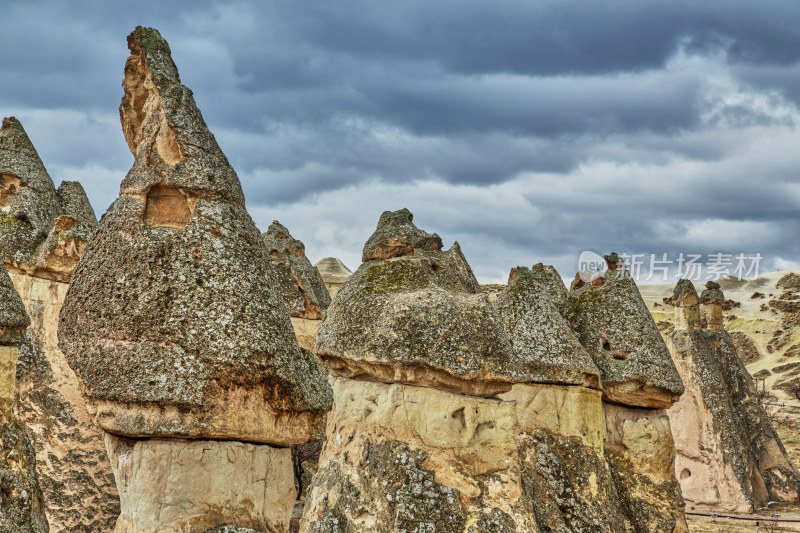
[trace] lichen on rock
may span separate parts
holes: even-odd
[[[302,242],[292,237],[287,228],[274,220],[267,232],[263,234],[263,240],[269,253],[270,260],[274,270],[274,280],[279,286],[284,300],[292,317],[314,320],[321,319],[331,300],[319,271],[313,266],[305,255],[305,248]]]
[[[667,408],[675,402],[684,391],[683,384],[656,325],[647,308],[634,282],[621,261],[607,259],[609,268],[604,275],[588,283],[578,283],[570,294],[563,310],[565,317],[574,329],[581,343],[594,360],[602,375],[604,399],[611,402],[634,406],[658,408]]]
[[[285,304],[275,289],[272,267],[260,234],[247,212],[239,179],[208,129],[190,91],[181,82],[167,43],[155,29],[138,27],[127,39],[131,53],[125,66],[124,95],[120,109],[123,131],[136,161],[121,185],[119,198],[112,204],[82,255],[61,312],[58,340],[68,361],[85,386],[86,393],[97,410],[97,422],[109,432],[129,436],[172,436],[231,439],[288,444],[319,438],[325,415],[333,399],[317,358],[297,345]]]

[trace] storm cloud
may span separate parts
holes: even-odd
[[[0,48],[0,113],[21,119],[55,181],[79,179],[100,215],[113,200],[133,159],[121,134],[118,115],[127,34],[137,25],[156,26],[169,42],[184,83],[191,88],[208,124],[241,177],[251,215],[262,230],[277,218],[304,242],[312,261],[333,254],[355,269],[362,246],[383,210],[409,207],[420,227],[440,233],[447,243],[458,240],[481,281],[502,281],[512,266],[546,261],[571,277],[581,250],[669,253],[761,252],[762,270],[800,268],[800,131],[800,31],[800,4],[793,1],[752,2],[748,1],[514,1],[294,2],[284,1],[111,3],[82,1],[66,3],[52,1],[4,6]]]

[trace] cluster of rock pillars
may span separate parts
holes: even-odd
[[[383,213],[354,274],[332,257],[312,267],[301,243],[276,221],[262,236],[248,214],[238,177],[207,127],[189,89],[182,84],[167,43],[155,29],[137,28],[130,36],[120,112],[124,135],[135,159],[115,201],[98,224],[82,187],[74,181],[55,187],[19,121],[5,118],[0,135],[0,298],[0,530],[11,532],[287,532],[292,527],[308,533],[391,532],[686,532],[685,505],[746,512],[774,501],[798,501],[800,479],[755,395],[753,383],[722,323],[723,294],[713,282],[699,296],[689,281],[678,282],[673,299],[678,327],[664,341],[619,257],[609,254],[607,272],[577,275],[569,291],[551,266],[512,268],[507,286],[490,300],[481,289],[457,242],[445,251],[440,237],[417,228],[408,209]],[[299,517],[291,445],[324,441]]]

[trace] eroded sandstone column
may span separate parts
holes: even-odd
[[[0,153],[1,195],[0,253],[32,321],[25,339],[21,344],[16,384],[18,397],[17,418],[27,429],[37,456],[37,468],[51,530],[87,533],[106,530],[113,526],[119,511],[118,499],[101,432],[92,422],[80,393],[78,381],[57,345],[58,314],[78,259],[97,224],[93,210],[80,184],[65,180],[57,190],[20,122],[12,117],[4,120],[0,135]]]
[[[519,427],[518,452],[522,467],[522,484],[531,501],[533,514],[541,530],[577,532],[588,530],[611,533],[634,531],[633,521],[618,491],[604,455],[604,417],[599,370],[557,310],[553,300],[566,299],[566,289],[555,269],[538,264],[532,268],[518,267],[512,270],[507,285],[497,298],[496,304],[517,357],[532,361],[539,370],[535,383],[517,384],[501,398],[514,402]]]
[[[302,242],[292,237],[287,228],[274,220],[262,237],[269,253],[270,260],[274,270],[275,279],[288,309],[296,336],[301,347],[311,350],[323,315],[332,300],[317,268],[313,266],[305,255],[305,248]]]
[[[675,450],[668,417],[665,410],[675,403],[684,391],[684,385],[654,322],[634,282],[616,253],[606,256],[608,271],[586,282],[578,275],[562,310],[581,343],[601,371],[605,417],[604,440],[605,454],[618,490],[628,508],[628,513],[638,531],[659,532],[688,532],[684,514],[684,504],[674,472]]]
[[[24,427],[17,421],[13,411],[15,392],[15,378],[18,348],[25,338],[25,331],[30,322],[23,304],[4,267],[0,264],[0,531],[23,533],[44,533],[49,532],[42,495],[37,478],[35,453]]]
[[[328,419],[327,436],[307,498],[301,531],[317,533],[420,531],[454,532],[479,531],[514,532],[538,531],[522,481],[517,445],[518,427],[515,402],[499,398],[517,383],[534,383],[541,374],[541,361],[531,357],[515,357],[499,317],[483,294],[457,243],[443,252],[441,238],[415,227],[409,210],[382,213],[377,229],[364,246],[363,262],[332,301],[318,333],[314,351],[331,367],[335,406]],[[582,380],[582,369],[576,370],[572,379]]]
[[[782,502],[797,501],[800,493],[800,479],[766,413],[758,401],[752,380],[728,333],[723,328],[721,304],[725,299],[717,283],[709,282],[701,298],[708,327],[702,330],[692,321],[678,321],[674,332],[667,339],[667,345],[686,386],[686,392],[669,411],[677,452],[675,469],[685,498],[693,508],[737,512],[748,512],[765,505],[770,501]],[[677,313],[688,307],[691,317],[699,316],[697,294],[690,280],[680,280],[676,286],[673,301]]]
[[[155,29],[138,27],[127,39],[131,53],[126,64],[120,112],[124,135],[136,161],[120,187],[120,195],[106,213],[80,260],[60,314],[59,343],[70,365],[80,379],[98,425],[103,429],[122,505],[116,533],[163,531],[202,532],[226,525],[263,531],[287,532],[295,495],[289,445],[321,438],[325,417],[332,403],[331,390],[315,356],[298,345],[260,233],[248,215],[238,177],[207,128],[189,90],[181,82],[167,43]]]

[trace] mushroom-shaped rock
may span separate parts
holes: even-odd
[[[706,327],[711,330],[719,330],[723,329],[723,316],[722,305],[725,300],[724,295],[720,288],[720,284],[713,281],[706,282],[706,289],[701,293],[700,301],[702,305],[702,314],[705,319]]]
[[[263,241],[267,248],[275,274],[275,280],[281,288],[282,294],[291,316],[295,317],[315,320],[320,319],[330,303],[330,297],[319,272],[310,262],[305,255],[305,248],[302,242],[292,237],[287,229],[277,221],[273,221],[267,232],[263,234]]]
[[[581,343],[594,360],[602,375],[603,397],[606,401],[640,407],[667,408],[675,402],[684,391],[683,384],[656,325],[645,304],[635,284],[622,263],[613,254],[607,258],[609,268],[604,275],[588,283],[580,284],[570,293],[565,309],[565,316],[575,331]]]
[[[413,248],[405,255],[364,262],[343,286],[327,311],[316,340],[315,353],[328,362],[336,373],[349,377],[365,376],[386,383],[404,383],[436,387],[445,390],[480,396],[492,396],[510,389],[514,383],[534,382],[542,377],[539,361],[513,356],[513,350],[497,313],[481,290],[457,242],[447,251],[440,251],[428,237],[415,241],[424,248]],[[383,213],[375,234],[367,242],[397,242],[409,231],[411,214],[405,210]],[[397,228],[397,238],[393,237],[392,228]],[[415,228],[419,234],[429,235]]]
[[[352,275],[352,271],[337,258],[333,257],[328,257],[321,260],[314,265],[320,273],[331,298],[335,296],[342,284]]]
[[[800,496],[800,475],[791,462],[758,396],[755,386],[728,332],[721,328],[702,330],[679,323],[667,339],[667,345],[686,386],[686,391],[677,403],[669,409],[677,454],[676,469],[685,499],[697,507],[735,512],[749,512],[773,502],[796,502]],[[675,288],[674,305],[685,303],[697,310],[697,296],[690,282],[682,279]],[[718,306],[724,299],[717,283],[711,282],[706,292],[708,304]]]
[[[0,262],[0,495],[0,531],[27,533],[46,533],[48,529],[43,500],[36,473],[35,451],[23,426],[14,418],[13,407],[15,392],[15,378],[19,344],[24,340],[25,330],[30,322],[22,301],[15,289],[4,267]]]
[[[54,185],[35,149],[21,123],[14,117],[4,118],[0,130],[0,252],[7,264],[29,264],[33,263],[36,250],[46,238],[59,214],[59,205]]]
[[[480,288],[457,244],[448,251],[441,251],[441,240],[413,227],[408,210],[383,213],[379,227],[367,246],[404,242],[409,248],[397,247],[383,258],[365,252],[366,260],[345,283],[327,311],[315,343],[316,354],[330,363],[335,402],[328,420],[328,439],[319,458],[319,468],[308,489],[301,532],[369,531],[379,533],[399,531],[435,531],[445,533],[471,531],[537,531],[528,497],[522,487],[517,449],[518,428],[515,402],[491,397],[510,389],[517,380],[532,381],[539,374],[529,360],[516,361],[499,317]]]
[[[121,185],[120,195],[106,213],[79,262],[60,314],[59,344],[95,409],[97,423],[109,433],[135,437],[154,436],[225,439],[282,444],[305,442],[320,436],[325,413],[331,407],[332,393],[316,357],[297,345],[285,304],[275,286],[268,253],[257,228],[247,213],[239,179],[203,120],[190,90],[181,83],[167,43],[155,29],[138,27],[127,39],[131,54],[125,66],[124,93],[120,111],[124,134],[136,161]]]
[[[532,271],[525,267],[517,267],[511,271],[508,282],[495,303],[518,359],[524,361],[536,383],[579,385],[600,389],[600,372],[589,355],[575,336],[550,299],[547,287],[536,276],[544,270]]]
[[[376,230],[365,244],[362,255],[362,262],[376,261],[413,254],[415,250],[428,251],[439,251],[442,247],[442,239],[436,234],[430,234],[416,227],[413,223],[413,214],[406,208],[393,212],[387,211],[381,214]]]
[[[676,329],[694,330],[700,329],[701,325],[697,293],[691,281],[686,279],[682,279],[676,284],[671,301],[675,309],[675,325]]]

